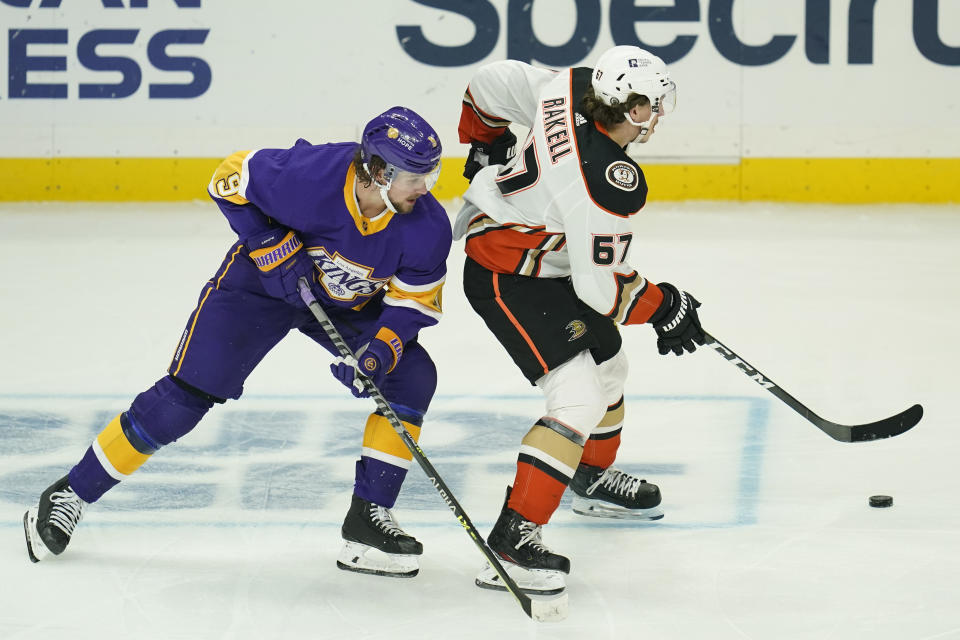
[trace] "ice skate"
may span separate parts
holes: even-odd
[[[580,464],[569,486],[574,492],[572,504],[573,511],[582,515],[621,519],[644,520],[657,520],[663,517],[663,511],[659,507],[661,497],[659,489],[656,485],[611,467],[606,469]]]
[[[70,541],[76,526],[81,520],[86,503],[75,494],[69,483],[68,476],[64,476],[44,491],[40,498],[38,506],[27,511],[23,518],[25,538],[29,557],[32,562],[38,562],[51,554],[58,555],[64,551]]]
[[[551,570],[528,569],[507,561],[502,561],[502,565],[510,577],[525,594],[532,595],[551,595],[563,592],[566,586],[563,573]],[[506,589],[500,577],[490,564],[486,564],[475,579],[475,584],[480,588],[505,591]]]
[[[570,572],[570,559],[553,552],[542,543],[542,526],[525,519],[519,514],[506,506],[510,491],[509,487],[500,516],[487,539],[490,549],[500,557],[506,571],[522,590],[527,593],[548,595],[562,592],[565,588],[564,575]],[[475,584],[481,588],[506,590],[495,570],[488,564],[476,577]]]
[[[422,554],[423,548],[421,543],[401,529],[390,510],[354,495],[342,527],[342,535],[345,544],[338,557],[337,566],[345,570],[376,575],[395,577],[412,577],[417,575],[419,568],[417,556]]]

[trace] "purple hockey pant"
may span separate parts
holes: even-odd
[[[273,347],[296,328],[335,356],[337,351],[309,310],[267,296],[260,286],[256,268],[241,256],[229,253],[215,276],[203,287],[195,310],[190,315],[165,378],[137,396],[123,418],[124,433],[133,446],[146,455],[190,432],[214,404],[241,397],[246,378]],[[404,345],[403,355],[394,370],[386,376],[380,390],[402,420],[419,426],[435,391],[437,378],[436,368],[425,349],[415,339]],[[356,464],[355,494],[388,508],[393,506],[407,470],[363,455]],[[359,310],[333,306],[325,310],[348,344],[354,351],[377,333],[381,304],[376,298]],[[71,486],[86,502],[94,502],[120,480],[99,462],[91,447],[70,473]],[[331,359],[315,352],[304,352],[305,365],[296,375],[326,375]]]

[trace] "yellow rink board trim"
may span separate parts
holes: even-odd
[[[745,158],[738,164],[642,164],[650,189],[649,200],[654,201],[715,200],[845,203],[903,202],[920,203],[960,202],[960,158]],[[186,201],[207,198],[206,187],[222,158],[0,158],[0,201]],[[432,193],[442,201],[462,196],[468,184],[461,174],[465,158],[444,158],[439,180]]]

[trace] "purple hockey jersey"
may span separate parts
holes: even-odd
[[[208,190],[241,240],[279,225],[296,231],[317,266],[318,299],[326,307],[337,306],[357,309],[382,295],[383,309],[379,323],[394,332],[404,344],[417,335],[420,328],[436,324],[442,315],[442,288],[446,273],[446,260],[452,242],[450,221],[444,209],[430,193],[420,197],[409,214],[395,214],[386,209],[374,219],[361,216],[355,193],[356,174],[352,162],[358,143],[336,143],[313,145],[301,138],[289,149],[265,149],[237,152],[223,161],[214,174]]]

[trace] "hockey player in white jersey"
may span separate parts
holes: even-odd
[[[661,59],[638,47],[618,46],[604,52],[594,67],[549,71],[511,60],[484,65],[471,79],[464,97],[459,128],[461,142],[472,144],[464,174],[471,182],[455,224],[454,238],[466,237],[465,292],[470,303],[531,383],[543,390],[547,410],[522,439],[516,475],[487,543],[502,557],[522,588],[546,593],[563,590],[570,559],[551,551],[542,542],[541,527],[550,520],[568,484],[574,491],[573,510],[583,515],[651,520],[663,517],[659,487],[613,467],[624,420],[623,388],[628,368],[617,324],[652,324],[660,354],[692,352],[704,340],[694,297],[669,283],[650,283],[628,263],[633,231],[630,218],[645,205],[647,189],[644,173],[625,151],[630,142],[647,142],[658,123],[675,105],[676,87]],[[496,574],[489,567],[476,578],[479,587],[501,588]],[[514,156],[511,122],[530,129]]]

